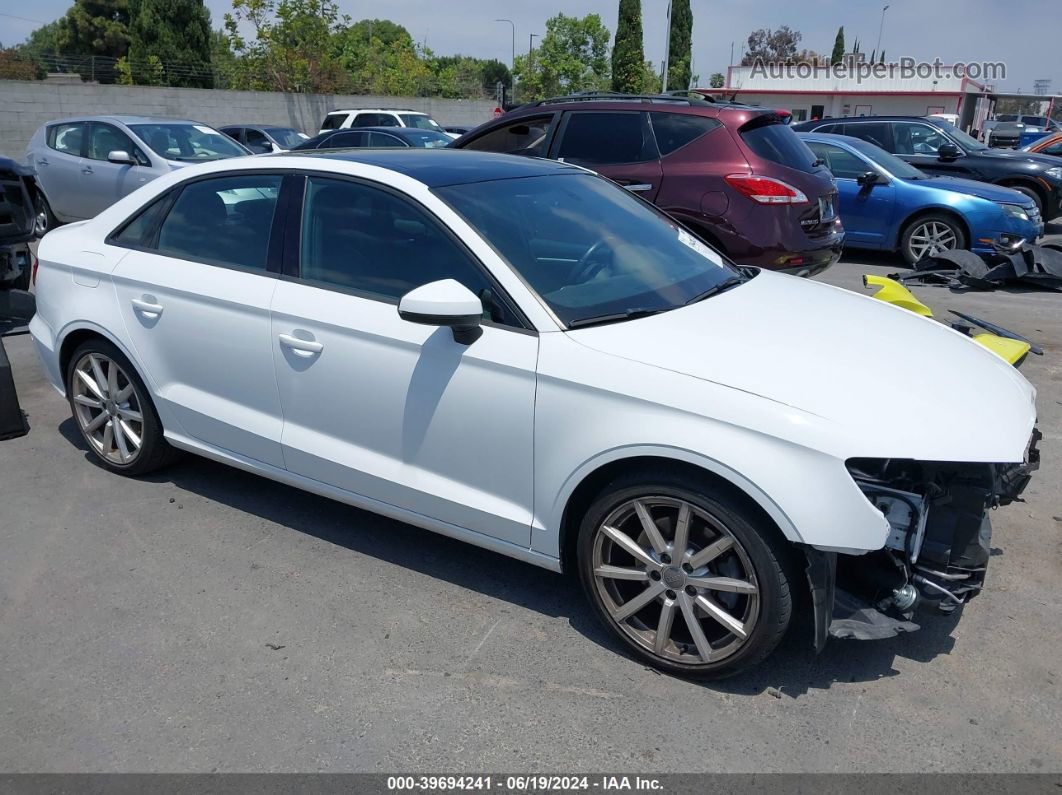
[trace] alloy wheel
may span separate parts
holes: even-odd
[[[594,586],[610,618],[625,635],[648,652],[667,661],[693,665],[718,662],[736,654],[751,637],[760,615],[759,587],[749,555],[735,535],[720,520],[698,506],[684,500],[660,495],[628,500],[612,511],[596,529],[591,556]]]
[[[75,417],[83,434],[98,455],[114,465],[127,466],[134,462],[140,453],[144,433],[142,408],[134,386],[127,375],[115,361],[100,353],[88,352],[78,361],[74,369],[71,387]]]
[[[941,221],[932,220],[921,223],[913,229],[909,239],[909,247],[914,260],[918,261],[927,256],[934,256],[957,247],[957,237],[952,227]]]

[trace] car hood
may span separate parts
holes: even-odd
[[[917,180],[916,184],[945,189],[997,202],[1016,204],[1023,206],[1030,206],[1034,203],[1025,195],[1013,189],[982,182],[953,177],[940,176],[922,180]]]
[[[568,332],[571,339],[595,350],[756,395],[816,416],[832,447],[849,456],[913,458],[923,460],[997,462],[1021,461],[1035,421],[1035,390],[1017,370],[986,349],[941,323],[857,293],[791,276],[762,271],[749,282],[697,304],[645,318]],[[711,416],[712,406],[704,406],[704,415]]]
[[[1035,163],[1049,167],[1054,167],[1058,166],[1057,159],[1050,156],[1018,150],[1008,149],[987,149],[985,150],[979,150],[975,153],[981,157],[988,157],[1007,160],[1022,160]]]

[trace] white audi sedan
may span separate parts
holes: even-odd
[[[817,648],[832,637],[871,638],[912,630],[918,608],[954,610],[980,591],[990,550],[986,510],[1019,497],[1037,463],[1034,390],[1015,369],[953,329],[881,302],[806,280],[732,265],[661,211],[598,175],[560,162],[455,150],[354,150],[236,159],[190,167],[153,181],[90,220],[51,231],[40,244],[32,334],[48,377],[67,398],[86,444],[102,467],[129,476],[157,470],[185,450],[551,569],[577,571],[595,611],[629,652],[662,669],[686,675],[722,676],[753,665],[771,652],[798,611],[808,614]]]

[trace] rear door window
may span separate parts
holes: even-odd
[[[587,166],[644,162],[656,158],[657,154],[644,114],[637,111],[627,112],[573,112],[569,114],[556,155],[561,160]]]
[[[48,146],[59,152],[77,157],[81,156],[83,140],[85,135],[86,123],[82,122],[74,122],[55,125],[48,128]]]
[[[854,155],[838,146],[814,142],[807,142],[808,147],[820,158],[824,161],[835,178],[842,179],[856,179],[865,173],[872,170],[870,166]]]
[[[684,114],[660,112],[650,112],[650,118],[658,149],[661,156],[665,156],[677,150],[708,132],[722,126],[718,120],[702,116]]]
[[[844,134],[865,140],[881,148],[894,153],[899,153],[899,149],[890,148],[890,138],[888,125],[880,122],[854,122],[844,125]]]
[[[477,137],[461,147],[472,150],[516,154],[528,156],[546,156],[545,146],[554,114],[533,117],[527,117],[505,124]]]
[[[759,157],[790,168],[810,173],[815,170],[814,163],[817,159],[811,151],[788,126],[775,119],[779,118],[768,114],[754,118],[739,129],[739,133],[746,146]]]

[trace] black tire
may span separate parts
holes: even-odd
[[[1034,189],[1025,185],[1009,185],[1005,186],[1022,193],[1033,200],[1042,218],[1046,221],[1051,219],[1044,218],[1044,211],[1043,200],[1039,193]]]
[[[912,239],[916,231],[920,230],[927,224],[942,224],[948,226],[955,242],[948,250],[965,249],[968,244],[965,231],[961,223],[954,217],[944,213],[926,213],[915,217],[907,222],[901,235],[900,246],[900,253],[909,265],[914,265],[922,258],[912,245]]]
[[[103,467],[113,472],[129,476],[137,476],[156,471],[170,464],[179,457],[179,452],[165,440],[161,423],[148,391],[135,368],[125,355],[112,343],[102,338],[94,338],[84,342],[76,348],[70,357],[66,374],[67,396],[75,422],[96,462]],[[142,418],[139,450],[129,463],[119,463],[102,455],[78,418],[78,410],[75,406],[75,372],[78,366],[89,354],[98,354],[116,363],[132,388]]]
[[[34,232],[37,238],[43,237],[44,234],[62,224],[55,216],[47,200],[42,191],[38,189],[36,204],[35,210],[37,214],[35,221]]]
[[[606,486],[594,500],[582,518],[577,543],[577,561],[582,585],[600,620],[636,657],[659,669],[682,676],[704,678],[723,678],[758,664],[772,652],[784,636],[792,617],[791,550],[774,527],[749,507],[740,494],[691,473],[663,468],[621,476]],[[737,544],[708,565],[735,565],[726,555],[737,557],[739,547],[754,576],[745,578],[755,583],[757,604],[752,629],[744,640],[704,614],[701,638],[709,632],[721,633],[712,643],[741,644],[722,659],[705,662],[689,630],[684,611],[671,607],[673,619],[663,644],[670,647],[659,655],[650,645],[649,630],[654,641],[669,599],[685,599],[684,593],[692,593],[685,584],[676,592],[668,582],[669,571],[655,578],[658,584],[663,581],[669,590],[620,623],[613,616],[601,592],[617,581],[595,576],[595,555],[601,555],[601,526],[636,499],[649,503],[671,499],[686,503],[723,527]],[[669,525],[665,514],[652,514],[661,536],[672,541],[677,520]],[[688,522],[691,543],[697,533],[698,513]],[[729,596],[738,604],[753,597],[714,594],[715,600]],[[624,582],[622,586],[637,590],[641,585]],[[674,577],[678,559],[667,568]],[[710,576],[728,576],[725,570],[711,572]],[[654,588],[652,580],[646,580],[646,589]],[[690,640],[673,639],[672,632]],[[706,533],[713,528],[705,522]],[[641,634],[641,641],[631,636]],[[665,563],[674,562],[662,556]]]

